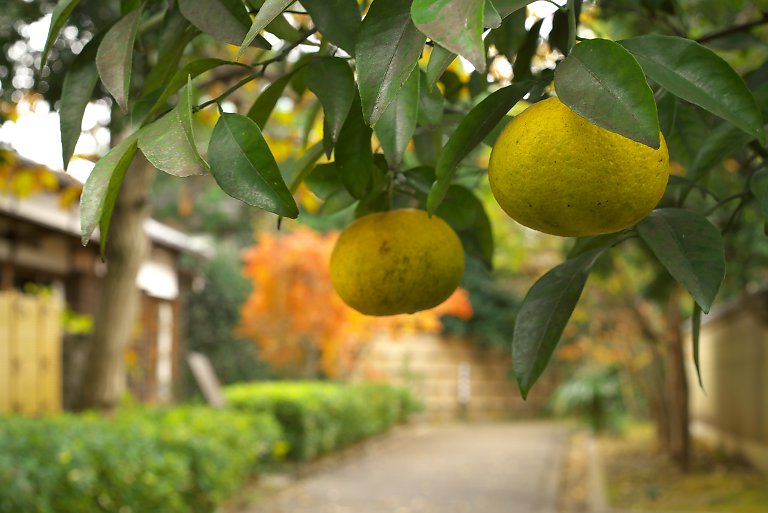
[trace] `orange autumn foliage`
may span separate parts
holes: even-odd
[[[441,315],[450,315],[466,319],[473,315],[466,290],[458,289],[447,301],[432,309],[414,314],[385,317],[367,317],[344,304],[332,287],[329,274],[329,259],[338,233],[321,234],[303,226],[289,233],[262,235],[257,244],[244,252],[244,275],[253,282],[253,291],[241,308],[239,325],[236,329],[238,336],[253,340],[258,345],[262,359],[288,375],[314,377],[320,371],[330,378],[343,378],[351,372],[359,355],[367,343],[379,332],[386,331],[396,334],[405,331],[439,331],[442,327],[440,320]]]

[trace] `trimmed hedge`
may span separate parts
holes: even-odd
[[[383,432],[394,424],[404,420],[419,407],[407,391],[382,384],[369,383],[344,385],[327,382],[262,382],[232,385],[226,388],[224,394],[231,407],[249,412],[273,414],[283,428],[289,447],[287,457],[296,461],[305,461],[372,435]]]
[[[0,416],[0,513],[135,513],[146,512],[179,513],[212,513],[249,479],[287,456],[295,460],[305,460],[384,430],[414,411],[415,404],[406,392],[383,385],[353,385],[279,382],[229,386],[225,392],[233,407],[217,411],[206,407],[178,407],[167,409],[130,408],[111,417],[89,414],[80,415],[66,414],[37,418]]]
[[[214,411],[203,407],[171,409],[167,411],[139,410],[122,413],[111,419],[93,415],[63,415],[35,419],[15,417],[0,418],[0,513],[62,513],[109,512],[122,513],[147,511],[208,513],[212,511],[243,484],[265,458],[271,459],[273,448],[280,445],[282,435],[280,427],[271,415],[251,415],[233,411]]]

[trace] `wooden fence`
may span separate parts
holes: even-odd
[[[27,295],[12,291],[2,291],[0,295],[0,413],[14,412],[33,414],[59,411],[61,407],[61,342],[62,338],[61,315],[62,308],[60,300],[54,296]]]

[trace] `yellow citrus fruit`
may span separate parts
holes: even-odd
[[[330,260],[330,276],[334,288],[345,303],[363,314],[381,316],[416,312],[437,306],[449,297],[459,285],[464,271],[464,257],[461,243],[457,235],[446,222],[435,216],[429,217],[425,210],[401,209],[386,212],[369,214],[356,220],[343,231],[336,243]]]
[[[654,149],[593,124],[572,111],[557,98],[549,98],[528,108],[505,127],[494,146],[489,162],[489,180],[494,197],[505,212],[521,224],[542,232],[562,236],[585,236],[615,232],[631,226],[647,215],[657,204],[664,192],[669,176],[669,155],[663,135],[659,149]]]

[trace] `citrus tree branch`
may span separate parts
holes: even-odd
[[[732,35],[737,33],[748,32],[754,28],[763,25],[768,24],[768,11],[763,11],[760,19],[745,23],[732,26],[722,30],[711,33],[696,39],[696,42],[703,43]]]

